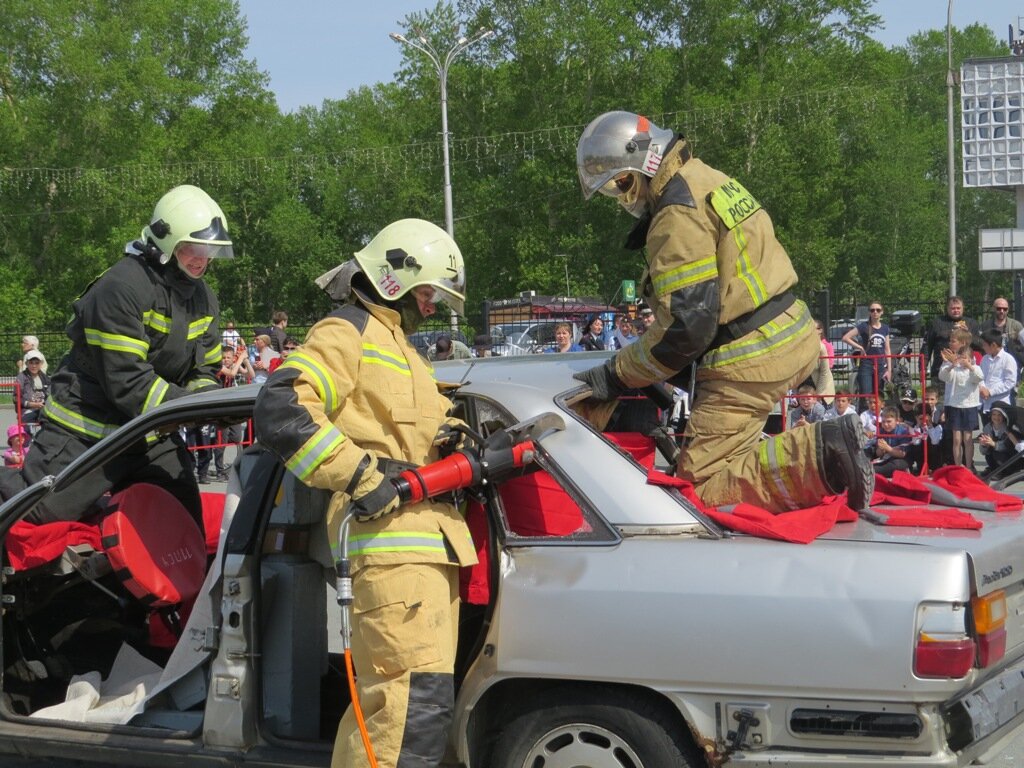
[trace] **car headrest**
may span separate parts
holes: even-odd
[[[115,571],[128,591],[145,604],[156,607],[190,602],[196,597],[203,583],[206,569],[205,541],[201,531],[182,503],[166,489],[152,484],[138,483],[121,490],[110,498],[109,513],[102,521],[102,544]]]

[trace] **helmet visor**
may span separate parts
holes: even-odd
[[[189,240],[181,240],[175,248],[174,253],[177,255],[186,255],[210,259],[215,258],[234,258],[232,243],[228,242],[227,244],[220,244],[204,242],[197,242]]]
[[[202,229],[194,231],[182,238],[181,243],[188,243],[207,246],[206,253],[195,255],[203,255],[209,258],[233,258],[234,256],[231,238],[221,218],[218,216],[213,218],[208,226]]]
[[[602,194],[611,197],[618,197],[629,192],[637,182],[636,172],[628,171],[615,175],[597,189]]]
[[[457,314],[464,314],[464,302],[465,298],[464,293],[465,282],[461,275],[457,278],[451,279],[443,278],[432,284],[436,290],[432,299],[434,303],[442,301],[449,305]]]

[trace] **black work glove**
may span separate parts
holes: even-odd
[[[626,388],[615,372],[614,358],[610,358],[602,365],[574,374],[573,378],[590,385],[592,393],[589,399],[599,402],[611,402],[623,394]]]
[[[400,501],[396,485],[376,466],[372,472],[365,472],[352,494],[351,509],[355,516],[357,521],[364,522],[372,521],[391,513],[399,507]]]

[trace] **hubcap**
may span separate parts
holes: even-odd
[[[643,763],[631,747],[619,735],[600,727],[589,724],[569,724],[549,731],[535,742],[523,763],[523,768],[643,768]]]

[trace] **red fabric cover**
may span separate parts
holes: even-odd
[[[137,483],[113,495],[110,500],[110,513],[102,521],[103,544],[109,559],[128,591],[147,604],[154,606],[174,605],[195,599],[203,582],[206,568],[205,543],[201,532],[182,504],[166,489],[148,483]]]
[[[962,466],[950,465],[938,469],[933,473],[931,481],[961,498],[979,501],[990,501],[995,503],[998,512],[1018,511],[1024,509],[1024,501],[1015,496],[995,491],[968,469]]]
[[[9,530],[5,540],[10,565],[16,570],[24,570],[43,565],[59,558],[67,547],[85,543],[91,545],[95,551],[103,551],[100,531],[97,525],[74,521],[49,523],[38,525],[19,520]]]
[[[715,508],[706,509],[705,513],[723,527],[761,537],[797,543],[807,544],[833,528],[837,522],[856,520],[856,514],[844,503],[846,498],[842,497],[829,503],[794,511],[776,514],[750,504],[742,503],[735,506],[731,512],[723,512]]]
[[[489,580],[490,570],[488,541],[489,529],[486,513],[481,503],[473,499],[468,502],[465,518],[475,545],[478,560],[477,564],[460,569],[460,596],[463,602],[468,604],[485,605],[489,602],[490,588]]]
[[[580,508],[554,479],[543,469],[506,481],[498,488],[512,533],[527,537],[562,536],[591,530]],[[488,542],[489,530],[486,512],[479,502],[472,500],[468,503],[465,517],[477,550],[478,564],[460,570],[460,596],[468,604],[488,604],[490,596],[490,568]]]
[[[678,488],[682,494],[713,520],[725,528],[765,538],[806,544],[832,529],[836,523],[857,521],[858,515],[846,505],[846,495],[825,497],[820,505],[804,509],[774,514],[753,505],[741,503],[729,510],[706,507],[695,494],[692,483],[653,469],[648,475],[648,483]],[[917,526],[960,529],[978,529],[983,524],[968,512],[949,509],[934,510],[912,507],[876,513],[875,521],[879,524],[894,526]],[[927,504],[930,500],[930,493],[924,485],[910,474],[897,472],[894,476],[895,482],[876,476],[876,490],[881,485],[872,498],[872,504]]]
[[[923,482],[909,472],[898,470],[893,473],[892,479],[876,475],[874,492],[871,502],[871,506],[882,504],[908,505],[910,504],[929,503],[931,499],[931,492]]]
[[[211,555],[216,553],[218,545],[225,501],[225,494],[212,492],[201,492],[202,512],[206,542],[206,554]]]
[[[632,455],[634,459],[649,471],[653,468],[655,453],[655,442],[653,438],[634,432],[604,432],[605,436],[628,453]]]
[[[966,529],[975,530],[983,527],[983,523],[968,512],[960,510],[946,509],[899,508],[882,510],[874,512],[885,517],[883,524],[890,526],[921,527],[953,529]]]
[[[564,536],[584,529],[588,530],[581,509],[552,477],[545,470],[538,470],[524,476],[514,478],[501,484],[499,491],[512,532],[522,536]]]

